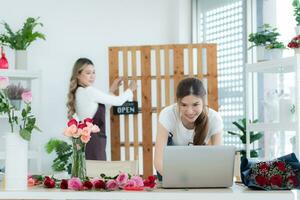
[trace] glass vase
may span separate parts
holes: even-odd
[[[82,180],[84,180],[86,177],[86,169],[85,150],[85,144],[82,144],[82,143],[79,138],[75,139],[72,139],[73,145],[73,152],[72,163],[71,176],[73,177],[77,177]]]

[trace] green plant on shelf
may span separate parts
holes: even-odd
[[[243,118],[233,122],[231,123],[236,126],[239,131],[238,132],[228,131],[228,134],[233,135],[239,137],[242,143],[242,144],[246,145],[246,135],[247,133],[246,120],[247,119]],[[263,133],[250,131],[249,133],[250,137],[250,144],[254,143],[254,142],[259,140],[263,137]],[[258,148],[256,149],[254,149],[250,150],[250,157],[258,157],[258,150],[261,150]],[[241,153],[241,158],[246,157],[246,151],[247,150],[243,149],[238,151]],[[255,120],[251,123],[257,123],[258,121],[259,120]]]

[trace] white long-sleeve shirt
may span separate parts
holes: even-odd
[[[105,93],[91,86],[87,87],[80,87],[76,90],[75,97],[75,106],[77,117],[81,120],[85,119],[86,118],[93,118],[95,113],[96,113],[98,107],[98,103],[109,105],[116,106],[122,105],[125,102],[132,99],[133,95],[132,90],[128,89],[123,93],[121,95],[117,96],[110,94]]]

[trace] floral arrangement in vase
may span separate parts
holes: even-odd
[[[29,90],[24,88],[20,83],[18,85],[12,84],[8,85],[6,89],[7,95],[11,102],[14,107],[18,110],[19,110],[21,106],[22,94],[26,92],[29,92]]]
[[[9,78],[0,76],[0,114],[7,114],[8,118],[8,121],[10,125],[10,130],[13,134],[16,131],[18,131],[20,136],[24,139],[28,141],[30,141],[32,132],[34,129],[40,131],[41,131],[36,125],[36,119],[32,113],[31,112],[32,93],[28,90],[24,90],[21,95],[22,100],[25,104],[25,106],[22,110],[21,112],[21,116],[18,115],[16,107],[12,105],[11,100],[9,97],[9,92],[11,91],[8,86],[9,86]]]
[[[91,133],[96,133],[100,131],[99,127],[97,125],[93,125],[93,121],[91,118],[87,118],[82,121],[77,121],[76,119],[72,118],[67,124],[68,127],[64,130],[64,135],[70,138],[71,138],[72,142],[73,156],[72,154],[72,164],[71,173],[72,177],[76,177],[82,180],[86,178],[85,155],[85,147],[86,145],[89,141],[91,137]]]
[[[135,191],[152,190],[156,185],[156,176],[149,176],[146,180],[137,175],[132,176],[129,174],[124,172],[120,172],[119,174],[113,177],[109,177],[104,174],[101,174],[100,177],[96,177],[91,179],[87,178],[83,180],[79,179],[78,177],[74,177],[70,179],[66,179],[58,180],[54,178],[48,176],[34,175],[28,177],[28,185],[31,186],[41,185],[46,188],[56,188],[74,190],[92,190],[105,191],[128,190]]]
[[[290,48],[295,50],[295,53],[300,53],[300,35],[296,35],[298,36],[293,37],[291,41],[289,42],[287,46]]]

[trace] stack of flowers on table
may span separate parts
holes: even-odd
[[[263,162],[255,163],[251,168],[251,173],[249,177],[250,183],[251,181],[251,186],[254,187],[267,190],[276,189],[290,189],[297,188],[299,185],[299,181],[295,172],[294,172],[292,166],[287,163],[284,161],[276,160],[274,161]]]
[[[35,175],[28,178],[28,186],[42,185],[46,188],[56,188],[74,190],[94,190],[109,191],[122,190],[141,191],[145,189],[149,190],[153,189],[156,185],[156,177],[150,176],[145,180],[141,177],[136,175],[132,176],[124,172],[120,172],[117,176],[113,177],[108,177],[103,174],[99,175],[101,176],[90,179],[86,178],[85,180],[80,180],[79,178],[75,177],[68,179],[57,180],[48,176],[42,177],[44,176],[40,176]]]
[[[71,138],[72,142],[73,152],[72,159],[72,163],[71,176],[74,177],[84,180],[86,178],[85,147],[87,143],[90,139],[91,137],[91,133],[96,133],[100,131],[99,127],[97,125],[93,125],[93,120],[89,118],[87,118],[82,121],[78,121],[74,119],[69,120],[68,125],[64,132],[64,135],[70,138]]]

